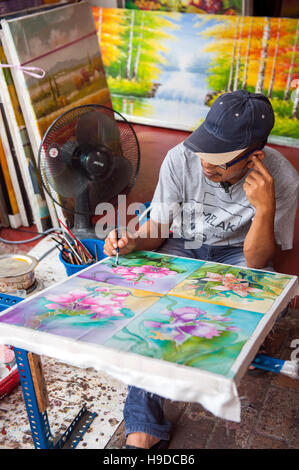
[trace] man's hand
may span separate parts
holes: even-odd
[[[248,267],[261,269],[266,266],[273,257],[275,250],[274,221],[275,213],[275,191],[273,178],[263,164],[257,157],[253,157],[252,161],[248,166],[253,170],[246,178],[243,188],[250,203],[255,209],[255,215],[250,228],[244,240],[244,253],[246,261]]]
[[[116,255],[116,250],[119,246],[119,254],[122,255],[127,254],[131,252],[136,250],[136,239],[125,229],[120,229],[121,234],[119,239],[117,242],[117,230],[115,229],[109,233],[106,239],[105,238],[104,253],[108,256],[112,256]]]
[[[275,210],[275,192],[274,181],[271,175],[261,161],[257,157],[253,157],[252,162],[247,166],[253,170],[248,174],[245,180],[243,187],[247,198],[251,205],[255,208],[257,212],[261,212],[266,213]]]

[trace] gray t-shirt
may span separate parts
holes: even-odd
[[[161,166],[158,184],[156,188],[152,202],[151,218],[157,222],[170,225],[175,237],[180,237],[190,240],[198,240],[205,244],[212,245],[227,245],[242,246],[255,214],[255,210],[246,197],[243,186],[246,175],[236,183],[230,186],[227,193],[219,183],[215,183],[205,177],[203,173],[200,158],[181,143],[168,152]],[[275,228],[275,235],[276,243],[280,245],[283,250],[291,249],[293,245],[294,223],[298,198],[299,180],[299,174],[282,154],[272,148],[264,147],[265,157],[263,162],[274,179],[276,203]]]

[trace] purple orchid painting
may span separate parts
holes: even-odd
[[[154,329],[157,338],[162,339],[174,340],[176,344],[183,344],[187,337],[192,336],[209,339],[220,335],[224,331],[240,331],[240,329],[235,326],[230,325],[231,318],[219,315],[214,316],[199,308],[193,307],[180,307],[169,311],[166,309],[160,312],[163,315],[169,316],[171,320],[169,324],[165,324],[164,322],[150,321],[145,321],[144,326]]]
[[[129,351],[143,355],[200,368],[224,375],[228,374],[230,368],[247,340],[251,335],[262,318],[262,314],[186,299],[167,295],[163,297],[152,306],[130,322],[127,326],[117,333],[104,344],[108,346],[125,351]]]

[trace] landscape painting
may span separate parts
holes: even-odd
[[[23,115],[11,73],[10,68],[2,68],[0,71],[0,98],[4,108],[5,114],[10,126],[11,136],[14,146],[14,150],[20,167],[22,171],[22,177],[31,205],[31,209],[33,213],[33,220],[39,231],[43,231],[50,227],[51,223],[48,207],[44,196],[42,187],[38,173],[37,167],[33,153]],[[1,33],[0,36],[0,63],[7,65],[8,61],[5,55],[1,41]]]
[[[145,10],[177,11],[187,13],[233,15],[241,15],[244,7],[243,4],[248,0],[126,0],[125,3],[126,8]]]
[[[299,88],[298,84],[299,72],[299,19],[202,14],[128,9],[109,9],[93,7],[93,13],[113,106],[119,112],[133,122],[191,131],[201,124],[215,99],[222,93],[241,89],[264,94],[270,99],[275,113],[275,124],[270,137],[270,142],[299,146],[299,124],[298,120]]]
[[[64,6],[32,15],[24,16],[5,22],[4,32],[7,38],[9,29],[20,64],[29,66],[38,67],[45,71],[45,77],[38,80],[28,75],[24,75],[31,103],[41,137],[53,121],[66,110],[79,105],[94,103],[111,106],[111,102],[93,19],[92,11],[90,5],[84,3]]]
[[[292,278],[287,275],[250,269],[241,268],[237,266],[232,266],[220,264],[215,264],[206,262],[172,290],[168,294],[216,304],[263,313],[266,313],[272,306],[274,302]]]
[[[227,375],[233,363],[247,340],[251,335],[262,318],[261,314],[190,300],[168,296],[164,297],[132,321],[125,327],[106,342],[104,345],[117,349],[192,367],[196,367],[223,375]]]

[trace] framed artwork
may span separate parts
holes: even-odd
[[[245,5],[249,1],[239,0],[170,0],[125,0],[125,7],[129,9],[149,10],[176,11],[186,13],[211,14],[241,15],[245,10]]]
[[[109,9],[93,7],[93,12],[113,106],[119,112],[132,122],[191,131],[201,124],[214,100],[221,94],[239,89],[246,89],[251,92],[261,92],[270,99],[275,113],[275,124],[269,142],[299,147],[299,128],[298,119],[299,87],[296,88],[296,80],[299,76],[299,40],[299,19],[220,15],[187,14],[178,12],[152,11],[129,9]]]
[[[96,37],[91,9],[87,3],[63,6],[50,10],[2,22],[5,41],[13,48],[9,52],[10,56],[17,59],[18,63],[41,67],[46,73],[44,78],[37,80],[25,74],[20,75],[13,71],[17,92],[24,86],[28,102],[24,114],[29,114],[29,104],[32,110],[35,125],[41,137],[54,119],[68,109],[77,105],[93,103],[102,104],[110,104],[110,98],[108,90],[99,47]],[[21,107],[25,104],[19,95]]]
[[[0,98],[2,103],[14,148],[15,153],[18,164],[21,171],[21,177],[30,203],[30,207],[33,217],[33,222],[36,224],[38,231],[45,231],[51,224],[50,215],[43,191],[42,186],[40,182],[35,160],[25,124],[14,82],[9,68],[0,68]],[[24,206],[23,197],[20,189],[18,192],[18,203],[21,211],[23,224],[28,226],[29,224]],[[7,64],[8,62],[3,49],[1,41],[4,33],[0,32],[0,63]],[[8,156],[10,150],[6,148],[6,152]],[[18,179],[16,174],[16,183],[19,185]]]

